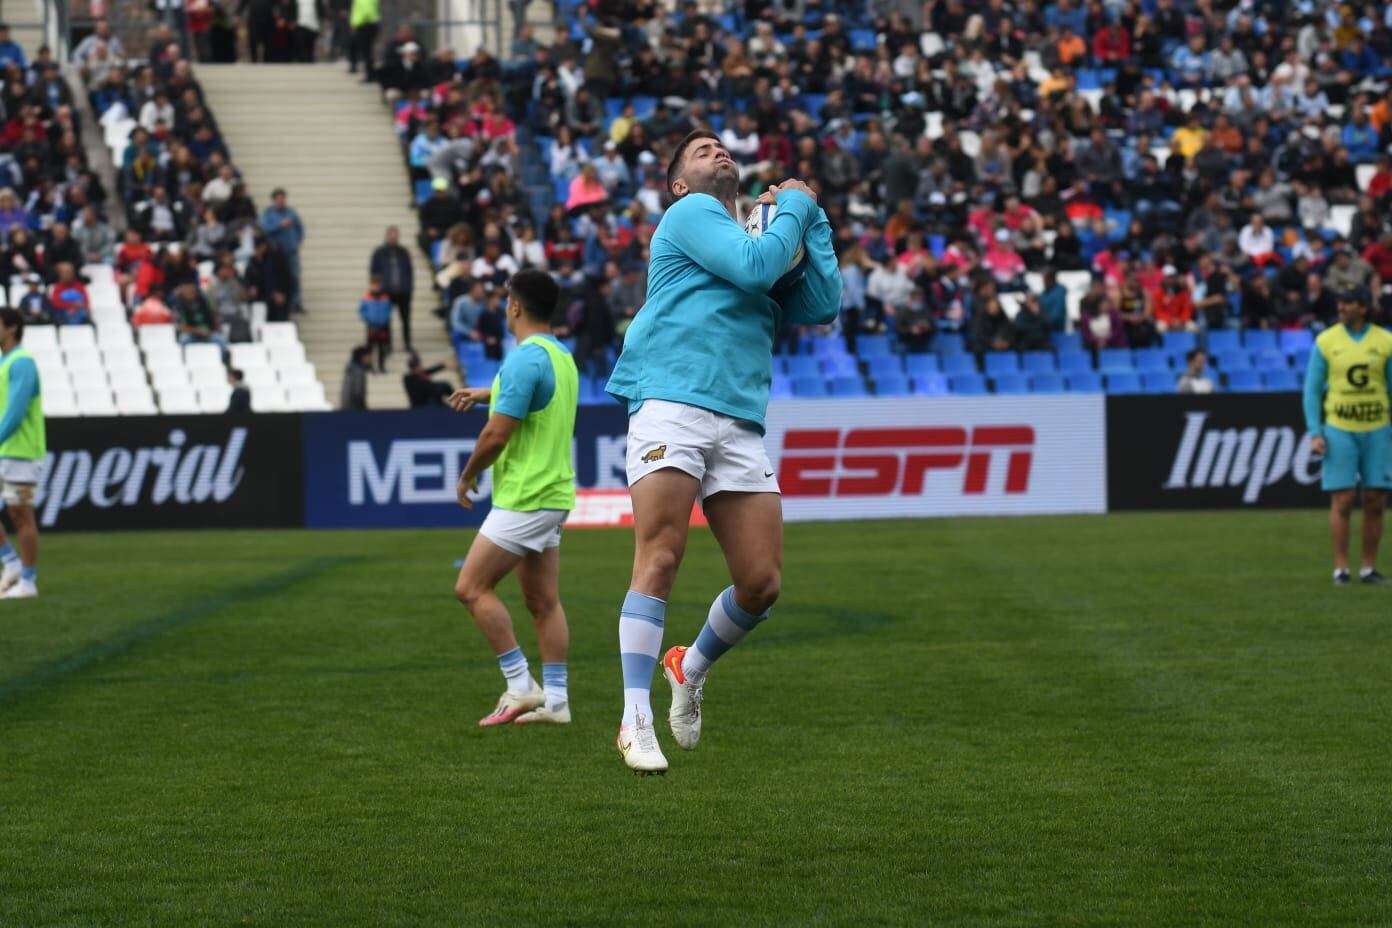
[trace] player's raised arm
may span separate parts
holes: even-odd
[[[818,211],[815,201],[798,191],[788,191],[779,197],[779,210],[763,236],[749,236],[715,198],[709,195],[692,194],[682,198],[670,209],[666,232],[675,246],[708,272],[749,293],[767,293],[788,268],[805,234],[804,230]]]
[[[787,270],[817,212],[816,202],[807,186],[797,181],[786,182],[777,199],[778,212],[764,235],[749,237],[735,220],[735,201],[738,189],[739,168],[714,133],[700,132],[689,135],[674,153],[668,171],[668,188],[677,199],[662,220],[660,231],[673,247],[711,274],[748,293],[766,294]]]
[[[808,261],[804,275],[787,293],[778,295],[777,299],[785,314],[784,323],[794,325],[826,325],[834,321],[839,313],[842,287],[839,265],[832,242],[831,227],[824,211],[818,208],[814,219],[804,238]]]

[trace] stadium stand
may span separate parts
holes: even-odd
[[[601,386],[645,293],[646,244],[669,201],[663,177],[672,146],[692,128],[716,130],[741,164],[746,195],[791,174],[813,182],[832,221],[846,286],[836,326],[779,333],[776,396],[847,396],[942,392],[1175,389],[1188,350],[1206,348],[1219,390],[1288,389],[1300,380],[1315,334],[1334,320],[1337,293],[1366,286],[1384,320],[1392,304],[1392,13],[1316,0],[1300,4],[1102,3],[828,4],[561,2],[553,44],[520,31],[505,52],[481,47],[463,57],[404,24],[384,43],[374,71],[400,142],[419,219],[418,242],[436,276],[440,309],[468,383],[484,382],[509,346],[498,330],[498,293],[515,267],[548,267],[564,284],[558,323],[586,371],[585,400],[607,402]],[[170,210],[152,189],[164,180],[188,248],[210,232],[186,190],[191,174],[210,187],[228,155],[186,64],[155,40],[150,61],[123,70],[97,55],[83,63],[100,129],[121,164],[120,200],[137,227]],[[161,391],[144,355],[157,404],[214,404],[211,377],[182,362],[191,392],[179,396],[174,357],[160,347]],[[23,205],[0,201],[0,220],[22,209],[47,248],[46,204],[69,201],[24,178],[15,187]],[[120,264],[114,285],[84,269],[99,333],[134,280]],[[225,224],[240,236],[232,253],[240,273],[248,259],[244,228],[256,215],[249,198],[234,194]],[[304,369],[292,367],[262,391],[261,409],[288,405]],[[63,151],[64,116],[49,105],[42,125]],[[10,153],[24,145],[25,119],[11,116]],[[68,377],[87,386],[103,406],[95,377]],[[10,261],[11,298],[25,272]],[[21,239],[6,254],[37,250]]]

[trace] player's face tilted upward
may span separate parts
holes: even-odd
[[[689,146],[685,154],[685,164],[680,177],[673,181],[673,191],[678,197],[694,191],[713,192],[727,186],[733,188],[739,181],[739,168],[733,158],[721,143],[714,139],[700,139]]]

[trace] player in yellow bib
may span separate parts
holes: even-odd
[[[544,271],[524,270],[511,277],[506,313],[507,326],[518,342],[489,388],[465,388],[450,397],[450,407],[462,412],[486,402],[491,414],[458,481],[458,500],[467,510],[481,474],[492,466],[492,507],[472,545],[454,588],[496,654],[508,686],[493,712],[480,720],[480,726],[543,722],[564,724],[571,721],[567,690],[566,654],[569,642],[566,617],[558,594],[559,550],[562,527],[575,503],[572,445],[578,400],[578,373],[571,355],[553,336],[551,322],[559,296],[556,283]],[[495,591],[498,583],[516,569],[526,606],[533,616],[542,663],[543,685],[537,685],[515,637],[510,615]]]
[[[0,529],[0,560],[4,563],[0,577],[0,599],[33,598],[38,595],[36,580],[39,539],[34,506],[47,452],[40,380],[34,357],[21,345],[24,323],[18,310],[6,307],[0,310],[0,402],[0,492],[15,528],[18,553]]]
[[[1392,487],[1392,427],[1389,423],[1389,384],[1392,380],[1392,333],[1367,321],[1372,297],[1365,287],[1347,289],[1338,295],[1339,323],[1324,331],[1317,340],[1307,368],[1303,402],[1307,429],[1312,435],[1312,452],[1324,456],[1322,488],[1332,494],[1329,524],[1335,564],[1333,578],[1336,586],[1353,583],[1348,564],[1350,518],[1358,488],[1362,486],[1364,513],[1360,581],[1371,585],[1391,582],[1374,568],[1382,531],[1387,489]]]

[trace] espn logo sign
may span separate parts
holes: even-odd
[[[970,428],[944,427],[821,429],[791,429],[785,432],[778,479],[784,497],[922,496],[932,471],[960,472],[962,495],[986,495],[993,457],[1005,457],[1004,493],[1014,495],[1028,493],[1035,446],[1035,429],[1025,425],[995,425]]]

